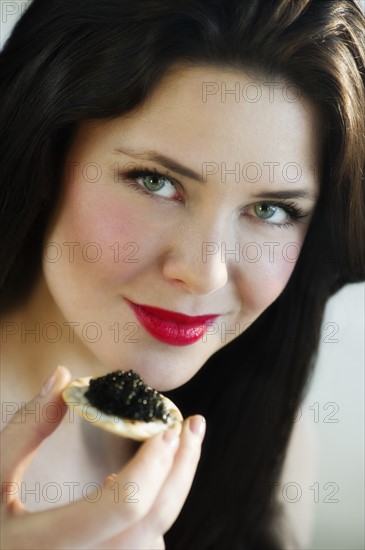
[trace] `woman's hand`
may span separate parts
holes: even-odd
[[[27,512],[22,505],[14,488],[19,487],[25,470],[42,441],[55,430],[62,418],[60,414],[56,422],[49,422],[40,415],[39,423],[34,420],[34,415],[23,415],[20,409],[1,432],[2,466],[1,478],[2,484],[1,523],[2,531],[2,549],[80,549],[165,549],[163,536],[175,521],[189,492],[200,456],[201,442],[204,436],[205,420],[199,416],[186,419],[180,437],[170,430],[144,442],[126,466],[111,478],[107,478],[98,499],[93,502],[81,500],[56,508],[34,513]],[[71,377],[66,368],[58,367],[52,380],[46,383],[39,395],[25,406],[29,410],[39,401],[41,407],[50,402],[57,403],[65,415],[67,408],[60,394]],[[126,496],[125,485],[132,482],[138,486],[137,502],[130,502]],[[114,490],[109,490],[112,482]]]

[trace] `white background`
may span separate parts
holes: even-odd
[[[316,442],[318,469],[308,486],[301,486],[303,497],[313,503],[314,511],[314,528],[312,540],[309,550],[361,550],[365,548],[364,531],[364,415],[365,315],[365,284],[348,285],[328,302],[322,330],[322,339],[314,377],[305,400],[300,409],[301,421],[305,421],[310,428]],[[2,47],[13,26],[27,7],[28,0],[0,0],[1,15],[0,38],[0,47]],[[365,0],[361,1],[365,12]],[[294,498],[290,492],[288,498]],[[295,502],[289,505],[296,507]],[[339,491],[334,494],[336,487]]]

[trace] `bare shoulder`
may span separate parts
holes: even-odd
[[[312,423],[302,417],[294,424],[277,492],[277,497],[282,513],[281,527],[286,549],[308,549],[310,546],[314,516],[313,492],[309,488],[316,478],[317,466],[317,444]]]

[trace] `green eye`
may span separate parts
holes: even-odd
[[[176,195],[176,189],[174,184],[168,177],[158,173],[143,171],[138,172],[133,172],[129,174],[129,177],[137,182],[140,187],[142,191],[146,192],[152,195],[154,195],[168,199],[173,199]]]
[[[257,216],[262,219],[268,219],[272,217],[277,212],[278,208],[277,206],[263,203],[264,204],[258,204],[254,206],[254,211]]]
[[[152,175],[146,175],[139,178],[144,186],[147,190],[153,192],[161,190],[165,185],[166,183],[166,178],[156,175],[150,174]]]

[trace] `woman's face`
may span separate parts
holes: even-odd
[[[244,73],[212,68],[194,68],[171,70],[145,104],[132,114],[111,120],[84,124],[79,129],[67,158],[64,174],[64,194],[45,240],[43,271],[48,290],[63,319],[100,362],[100,374],[117,369],[134,369],[151,385],[162,391],[175,388],[193,377],[209,357],[245,330],[282,292],[292,272],[308,228],[318,194],[317,171],[320,146],[317,114],[314,107],[291,87],[283,83],[254,80]]]

